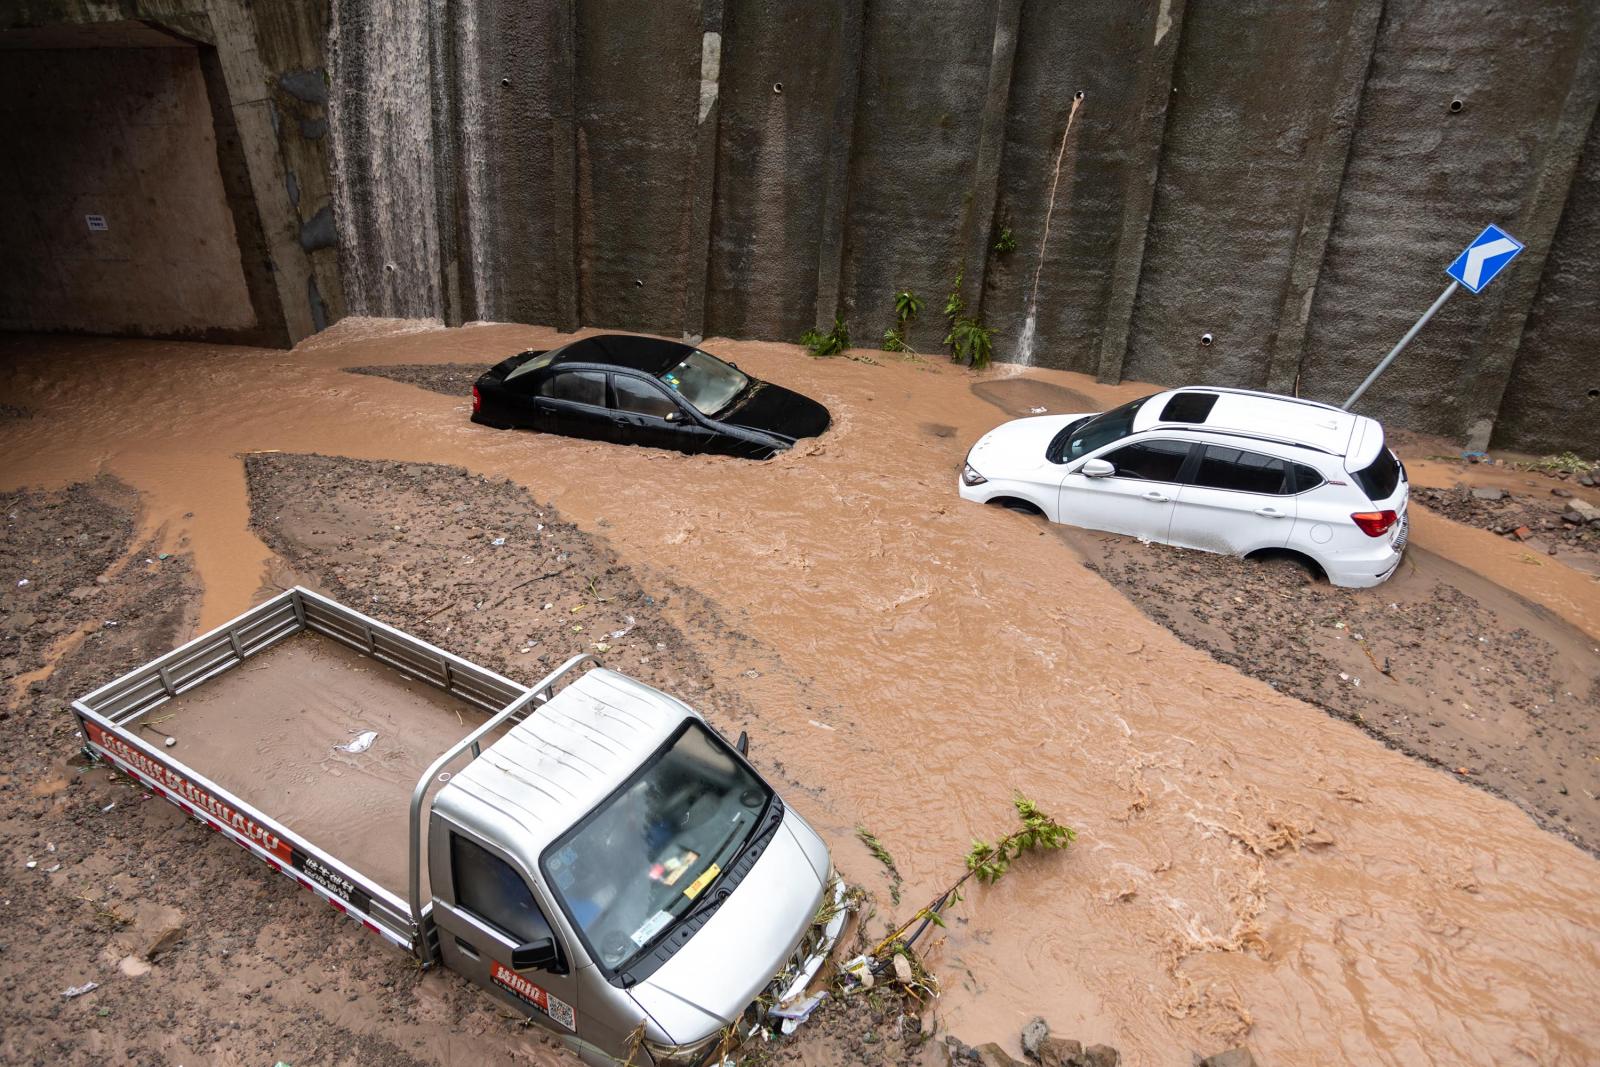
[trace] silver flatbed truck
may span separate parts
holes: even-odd
[[[554,1032],[588,1064],[687,1065],[719,1060],[730,1038],[779,1021],[818,970],[843,925],[843,887],[833,875],[826,845],[745,760],[743,736],[731,746],[689,706],[580,654],[530,689],[306,589],[295,588],[74,702],[90,756],[107,761],[428,967],[443,964]]]

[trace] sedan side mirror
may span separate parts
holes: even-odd
[[[671,422],[678,421],[680,417],[679,413],[675,411],[669,411],[663,416],[665,420]]]
[[[524,944],[513,949],[511,955],[512,969],[519,972],[530,970],[542,970],[560,973],[560,956],[553,938],[545,937]]]
[[[1103,478],[1112,476],[1115,472],[1115,466],[1107,460],[1095,458],[1087,461],[1080,469],[1080,473],[1089,478]]]

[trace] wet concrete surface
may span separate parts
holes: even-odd
[[[204,591],[201,626],[223,621],[283,580],[288,565],[251,526],[242,452],[275,450],[405,464],[445,463],[520,486],[606,546],[684,634],[716,695],[748,722],[757,756],[828,839],[844,873],[879,890],[880,872],[853,832],[865,820],[895,856],[909,902],[932,896],[976,836],[992,835],[1020,790],[1080,831],[1071,852],[1021,861],[999,885],[973,892],[927,962],[947,977],[940,1023],[969,1042],[1009,1038],[1030,1015],[1044,1014],[1059,1031],[1118,1046],[1129,1063],[1177,1064],[1243,1039],[1264,1062],[1586,1063],[1600,1046],[1587,993],[1600,975],[1600,866],[1516,809],[1186,645],[1087,568],[1062,540],[1012,514],[965,504],[954,493],[955,472],[969,444],[1005,415],[971,390],[972,375],[937,363],[810,361],[786,345],[712,341],[707,348],[826,402],[837,418],[829,435],[766,464],[685,456],[471,426],[466,401],[340,370],[377,364],[488,363],[559,335],[511,325],[430,331],[346,322],[292,353],[80,339],[5,339],[0,398],[43,416],[0,424],[4,491],[114,473],[141,493],[141,535],[188,539]],[[319,931],[316,950],[295,930],[282,956],[253,914],[218,917],[220,936],[247,942],[260,973],[317,960],[334,968],[320,993],[299,977],[285,999],[311,1021],[295,1024],[273,998],[258,1021],[323,1043],[405,1041],[404,1055],[438,1063],[476,1042],[502,1048],[500,1024],[454,979],[414,981],[402,961],[310,910],[270,875],[233,875],[263,907],[276,904]],[[1498,539],[1416,510],[1411,543],[1477,569],[1594,637],[1600,634],[1600,589],[1519,562]],[[139,822],[119,828],[107,817],[86,863],[96,879],[126,868],[129,894],[175,890],[191,877]],[[161,980],[166,1002],[204,1004],[218,962],[202,960]],[[1030,377],[1108,405],[1147,391],[1053,371]],[[31,972],[0,963],[37,1012],[61,1014]],[[265,1050],[197,1007],[212,1047]],[[84,1058],[97,1038],[53,1022],[28,1040],[72,1032]],[[200,864],[243,864],[233,849],[194,850]],[[66,886],[31,890],[63,908]],[[339,997],[386,1007],[358,1017]],[[61,948],[81,959],[86,935]]]

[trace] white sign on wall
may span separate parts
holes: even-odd
[[[104,232],[108,230],[107,221],[103,215],[93,214],[85,215],[86,224],[89,232]]]

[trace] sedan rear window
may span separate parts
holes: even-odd
[[[598,407],[605,407],[606,375],[601,372],[577,371],[557,372],[539,385],[539,395],[553,399],[562,400]]]
[[[1371,500],[1377,502],[1392,496],[1400,480],[1402,469],[1398,460],[1389,449],[1383,448],[1371,465],[1353,473],[1353,477]]]
[[[1282,495],[1291,492],[1288,476],[1289,464],[1281,459],[1238,449],[1215,445],[1207,445],[1194,479],[1194,484],[1204,487],[1259,494]]]

